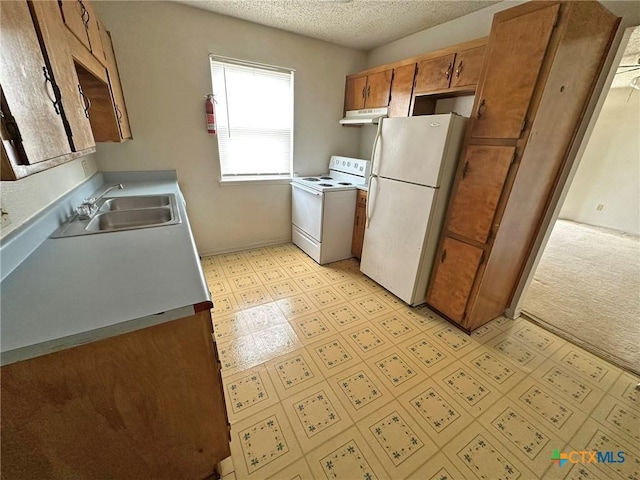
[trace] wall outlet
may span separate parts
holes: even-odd
[[[88,177],[90,174],[89,167],[88,167],[86,159],[82,159],[81,162],[82,167],[84,172],[85,177]]]
[[[598,204],[596,208],[597,211],[602,211],[604,207],[604,204]]]
[[[1,206],[0,205],[1,222],[0,226],[3,228],[11,224],[11,219],[8,211],[7,211]]]

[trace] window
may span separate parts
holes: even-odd
[[[217,131],[222,181],[256,179],[287,178],[291,176],[293,143],[293,70],[257,64],[221,57],[211,56],[211,70],[215,102]]]

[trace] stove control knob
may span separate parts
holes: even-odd
[[[363,167],[361,165],[359,169],[361,171],[363,171]]]
[[[349,168],[351,166],[351,162],[348,162],[347,165]]]
[[[343,167],[346,163],[345,161],[342,161],[342,162]]]

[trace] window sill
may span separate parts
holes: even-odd
[[[289,177],[266,177],[257,176],[253,177],[250,177],[239,179],[238,178],[222,179],[218,182],[220,186],[232,186],[253,185],[257,184],[262,185],[282,185],[289,184],[293,178]]]

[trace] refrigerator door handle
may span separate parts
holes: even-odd
[[[365,211],[366,215],[366,222],[365,226],[368,227],[370,223],[371,219],[371,213],[370,209],[373,203],[373,190],[372,188],[374,179],[377,179],[377,175],[372,173],[369,178],[368,187],[368,192]]]

